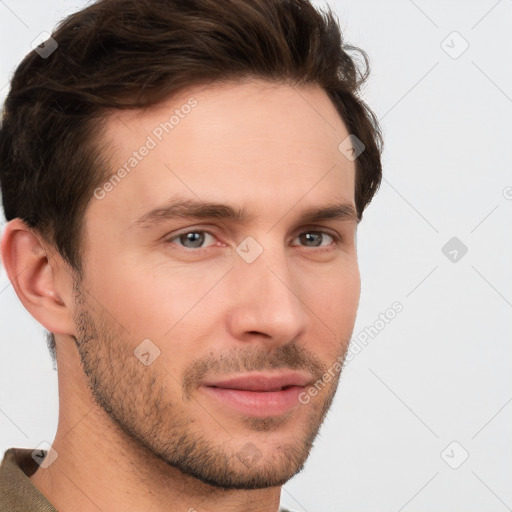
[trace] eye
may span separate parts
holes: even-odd
[[[168,239],[167,242],[181,246],[187,249],[200,249],[215,245],[223,245],[219,242],[215,243],[216,237],[207,231],[203,230],[191,230],[174,236]],[[299,239],[302,246],[311,248],[322,247],[326,247],[339,241],[339,237],[321,230],[311,230],[299,234],[295,240]]]
[[[178,242],[178,245],[181,245],[186,248],[191,249],[203,248],[205,241],[209,238],[215,240],[215,237],[206,231],[196,230],[198,231],[193,231],[185,232],[168,239],[168,243],[174,243]]]
[[[336,242],[336,237],[324,231],[308,231],[300,234],[297,238],[307,247],[317,247],[330,245],[333,241]]]

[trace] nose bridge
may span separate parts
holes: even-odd
[[[269,243],[255,260],[249,263],[242,258],[236,262],[234,278],[243,286],[239,286],[231,318],[232,322],[233,334],[239,337],[249,332],[259,332],[280,341],[287,342],[298,336],[306,327],[307,315],[300,298],[296,280],[297,276],[291,272],[287,261],[286,248],[281,244],[276,244],[271,248]]]

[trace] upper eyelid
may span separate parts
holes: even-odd
[[[212,234],[218,227],[218,225],[214,224],[211,225],[207,224],[202,225],[201,224],[194,226],[186,226],[182,228],[178,228],[177,233],[172,236],[178,236],[185,233],[202,231]],[[330,232],[337,233],[335,229],[327,226],[316,224],[304,224],[304,225],[294,228],[292,232],[301,232],[309,230],[314,231],[324,231],[328,233]],[[329,223],[329,220],[324,221]],[[172,233],[169,233],[167,236]]]

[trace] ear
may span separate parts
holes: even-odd
[[[73,295],[73,277],[68,266],[57,251],[50,252],[50,248],[43,242],[42,238],[24,223],[21,219],[17,218],[9,222],[4,229],[0,248],[3,262],[9,278],[19,299],[32,316],[49,331],[56,334],[64,334],[73,335],[75,328],[72,315]]]

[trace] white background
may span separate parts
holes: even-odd
[[[376,334],[343,370],[339,392],[304,471],[283,488],[282,503],[297,510],[316,511],[437,511],[504,511],[512,508],[512,221],[512,33],[512,1],[345,0],[332,2],[348,43],[361,47],[370,55],[372,72],[363,96],[382,122],[385,140],[383,184],[359,227],[358,246],[362,279],[362,296],[354,337],[370,326],[397,300],[404,310]],[[58,407],[57,382],[41,329],[22,307],[2,271],[0,278],[0,453],[11,446],[34,447],[44,440],[52,441],[56,431]],[[39,33],[51,30],[60,18],[86,4],[82,1],[44,0],[0,0],[0,100],[7,95],[9,76]],[[469,249],[454,263],[441,250],[455,236]]]

